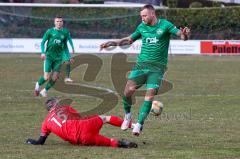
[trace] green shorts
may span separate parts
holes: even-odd
[[[67,46],[64,50],[63,54],[62,58],[63,56],[62,61],[65,62],[70,61],[71,57],[68,47]]]
[[[161,86],[165,71],[166,71],[166,67],[158,68],[159,69],[142,68],[138,68],[137,64],[130,73],[128,77],[128,79],[134,81],[138,87],[140,87],[145,84],[146,84],[146,88],[149,89],[153,88],[154,89],[159,89],[160,87]]]
[[[62,62],[70,61],[71,57],[71,56],[69,52],[65,52],[64,51],[63,56]]]
[[[49,57],[46,57],[45,61],[44,59],[44,72],[49,72],[47,73],[52,72],[60,72],[61,67],[62,63],[62,60],[55,60]]]

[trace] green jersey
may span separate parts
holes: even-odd
[[[56,60],[58,60],[62,59],[62,56],[65,49],[65,47],[67,43],[68,38],[70,35],[68,30],[64,28],[63,28],[59,30],[55,28],[50,28],[52,29],[48,29],[44,35],[41,44],[41,51],[42,53],[46,53],[46,56],[50,57]],[[45,44],[47,40],[47,46],[45,51]]]
[[[137,60],[140,64],[142,62],[157,63],[163,65],[167,65],[168,61],[168,50],[170,39],[171,34],[176,35],[176,34],[179,30],[170,22],[164,19],[160,19],[154,26],[147,25],[143,22],[138,26],[136,30],[131,36],[131,37],[134,41],[140,38],[142,38],[142,44],[141,51],[139,55]]]

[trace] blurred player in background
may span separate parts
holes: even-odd
[[[27,139],[26,143],[36,145],[43,145],[45,142],[48,136],[51,132],[58,136],[64,140],[76,145],[102,146],[116,147],[129,148],[137,148],[137,144],[123,139],[119,140],[112,138],[108,138],[98,133],[101,129],[103,124],[107,123],[116,126],[120,127],[123,121],[124,120],[120,118],[115,116],[93,116],[86,118],[81,118],[80,114],[74,109],[70,106],[61,106],[58,99],[55,96],[46,100],[45,104],[46,108],[49,112],[45,119],[43,123],[42,122],[41,134],[38,140],[31,139]]]
[[[187,40],[190,35],[190,30],[186,27],[182,29],[178,29],[170,22],[164,19],[157,19],[154,7],[151,5],[146,5],[140,10],[140,15],[142,19],[142,22],[131,36],[118,40],[114,41],[110,41],[103,43],[100,47],[101,49],[106,48],[112,46],[116,46],[129,45],[138,39],[142,39],[142,43],[141,52],[138,56],[136,65],[134,67],[128,77],[128,80],[125,87],[123,98],[123,103],[125,114],[124,122],[121,127],[122,130],[127,130],[128,126],[132,119],[131,111],[132,103],[132,96],[136,90],[145,84],[147,89],[143,104],[141,105],[138,117],[137,123],[132,131],[133,135],[138,136],[143,127],[144,121],[148,115],[151,109],[152,102],[160,87],[163,79],[164,74],[167,68],[168,58],[168,49],[171,35],[179,36],[183,40]]]
[[[61,66],[63,62],[70,62],[70,55],[67,46],[68,39],[72,48],[74,53],[74,49],[72,41],[70,35],[69,31],[65,28],[63,28],[63,18],[61,17],[55,17],[54,22],[55,27],[48,29],[45,33],[42,40],[41,45],[41,58],[44,62],[43,68],[44,70],[44,75],[39,78],[35,85],[35,90],[34,92],[35,96],[41,95],[41,96],[45,97],[47,96],[47,92],[55,83],[58,78],[59,73]],[[47,81],[48,81],[45,87],[45,88],[40,91],[40,86],[42,85]],[[47,41],[46,50],[45,48],[45,44]],[[70,72],[70,67],[69,70]]]

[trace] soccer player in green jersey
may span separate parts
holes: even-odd
[[[156,16],[154,7],[151,5],[146,5],[140,10],[140,15],[142,19],[142,22],[131,36],[118,40],[114,41],[110,41],[103,43],[100,47],[101,49],[113,46],[129,45],[138,39],[142,38],[142,45],[140,54],[138,55],[137,62],[128,77],[128,81],[127,81],[122,99],[125,113],[125,117],[121,127],[122,131],[128,129],[128,126],[132,119],[131,110],[132,102],[131,98],[134,92],[144,84],[146,84],[147,90],[145,96],[144,101],[140,108],[137,122],[134,127],[132,134],[138,136],[143,128],[144,121],[148,115],[151,109],[152,102],[160,87],[163,79],[164,74],[167,68],[168,58],[168,49],[171,35],[179,36],[183,40],[187,40],[190,35],[190,30],[186,27],[183,29],[178,29],[170,22],[164,19],[158,19]]]
[[[40,76],[39,80],[36,82],[35,89],[35,93],[34,91],[35,96],[39,96],[39,92],[41,96],[45,97],[47,96],[47,92],[55,83],[58,78],[59,73],[61,66],[63,62],[63,56],[66,48],[67,42],[70,36],[70,35],[69,31],[65,28],[63,28],[63,18],[61,17],[57,17],[54,19],[54,23],[55,27],[48,29],[45,33],[42,40],[41,45],[41,58],[44,62],[43,68],[44,70],[44,76]],[[47,81],[48,81],[44,89],[40,90],[41,85],[42,85]],[[46,48],[45,50],[45,44],[47,41]]]

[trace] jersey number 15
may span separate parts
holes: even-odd
[[[62,121],[59,121],[53,116],[50,121],[52,121],[58,125],[60,127],[62,127],[62,123],[63,125],[66,121],[67,119],[67,115],[64,113],[65,112],[61,110],[57,112],[57,117]]]

